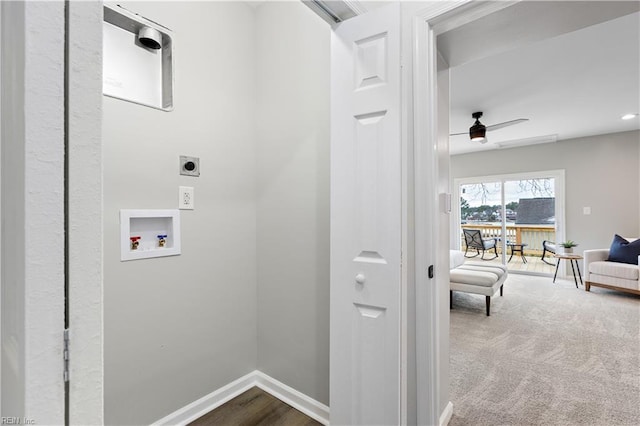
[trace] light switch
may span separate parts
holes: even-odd
[[[188,210],[194,210],[194,188],[190,187],[180,186],[179,189],[179,209]]]
[[[441,193],[440,195],[441,199],[440,201],[443,207],[444,213],[448,213],[447,214],[451,213],[452,207],[452,195],[449,193]]]
[[[583,214],[586,215],[590,215],[591,213],[591,207],[583,207]]]

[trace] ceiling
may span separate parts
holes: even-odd
[[[520,118],[529,118],[527,122],[487,133],[489,143],[470,142],[468,135],[450,137],[450,151],[452,155],[470,152],[503,148],[497,143],[510,147],[610,133],[640,129],[640,118],[621,120],[623,113],[640,113],[640,2],[577,2],[573,1],[541,2],[525,1],[438,36],[438,49],[451,66],[450,133],[466,132],[473,123],[471,113],[483,110],[482,124],[489,125]]]

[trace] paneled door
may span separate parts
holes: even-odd
[[[332,35],[331,96],[331,308],[330,391],[331,423],[339,425],[400,425],[401,413],[401,242],[401,154],[400,77],[400,6],[396,3],[348,20],[338,25]]]

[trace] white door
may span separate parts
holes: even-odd
[[[332,424],[349,425],[400,424],[401,374],[401,160],[400,69],[400,7],[397,3],[348,20],[340,24],[332,34],[331,59],[331,296],[330,404]]]

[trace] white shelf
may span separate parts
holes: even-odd
[[[178,209],[156,210],[148,210],[136,209],[126,210],[122,209],[120,213],[121,235],[121,261],[125,261],[157,257],[181,255],[180,236],[180,213]],[[164,247],[160,247],[158,235],[166,235]],[[139,237],[137,248],[132,248],[132,237]]]

